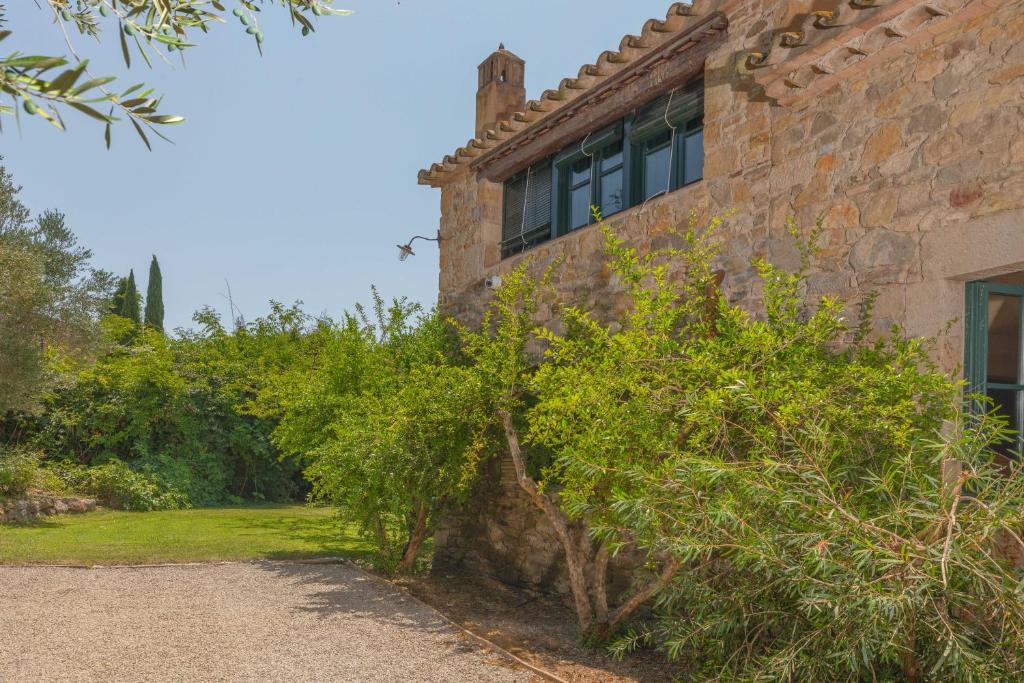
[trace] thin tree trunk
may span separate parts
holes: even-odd
[[[404,554],[402,562],[402,570],[409,571],[413,568],[417,554],[423,542],[427,536],[427,530],[428,506],[421,501],[417,514],[415,525],[410,535]]]
[[[386,554],[387,550],[387,537],[383,522],[379,512],[375,512],[374,515],[374,527],[377,545],[382,555]]]
[[[915,636],[912,632],[908,635],[905,649],[901,651],[899,655],[903,674],[908,683],[921,683],[922,677],[919,664],[915,654],[916,640]]]
[[[591,607],[584,570],[586,560],[580,547],[574,541],[568,518],[553,502],[547,495],[541,492],[535,480],[527,473],[517,433],[511,416],[507,411],[499,410],[498,414],[502,421],[509,450],[515,469],[517,480],[520,487],[544,514],[554,529],[563,547],[566,559],[570,585],[581,631],[589,629],[593,622],[593,611]]]
[[[673,558],[668,558],[665,562],[659,575],[642,588],[638,590],[612,613],[606,624],[598,624],[594,633],[601,641],[609,638],[622,623],[632,616],[635,611],[668,584],[682,566],[681,562]]]
[[[607,545],[602,542],[597,552],[594,563],[593,588],[595,607],[595,629],[602,629],[607,625],[609,616],[606,581],[608,564],[610,558]]]

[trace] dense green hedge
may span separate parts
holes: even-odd
[[[106,323],[111,344],[108,351],[94,361],[83,362],[73,357],[55,357],[51,365],[61,378],[42,398],[43,409],[39,414],[20,417],[20,438],[46,454],[46,461],[76,474],[73,479],[91,490],[107,490],[116,482],[124,483],[124,495],[111,495],[111,499],[123,499],[133,509],[212,505],[242,500],[279,501],[300,499],[308,489],[298,463],[283,458],[269,439],[277,421],[272,417],[254,413],[250,406],[279,362],[275,353],[289,354],[300,345],[305,318],[290,309],[278,308],[275,315],[229,333],[223,329],[215,315],[200,313],[201,330],[175,339],[148,329],[124,335],[124,320],[113,315]],[[82,468],[107,467],[91,474]]]

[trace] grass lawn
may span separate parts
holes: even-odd
[[[51,517],[30,525],[0,525],[0,564],[66,564],[85,565],[178,563],[226,560],[295,559],[342,556],[353,558],[368,557],[370,545],[336,519],[331,509],[291,506],[255,506],[151,512],[145,513],[109,511]]]

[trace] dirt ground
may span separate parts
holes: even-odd
[[[662,656],[653,652],[640,652],[620,662],[602,652],[582,645],[576,637],[574,614],[557,599],[532,591],[517,588],[483,577],[453,576],[425,576],[396,580],[396,584],[468,630],[500,646],[527,662],[555,674],[560,678],[571,683],[662,683],[683,678],[683,672],[667,664]]]

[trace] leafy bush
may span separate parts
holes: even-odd
[[[151,475],[136,471],[120,460],[113,459],[105,463],[88,467],[76,466],[67,466],[57,469],[59,475],[71,489],[95,497],[103,504],[112,508],[133,511],[148,511],[187,508],[190,502],[186,493]]]
[[[340,326],[321,326],[315,361],[292,369],[280,378],[275,395],[285,409],[274,437],[279,446],[306,459],[316,499],[337,505],[377,543],[377,561],[381,566],[412,569],[422,547],[431,535],[436,516],[449,505],[465,497],[476,476],[483,439],[479,410],[487,404],[473,373],[457,363],[452,344],[452,329],[438,314],[423,315],[419,306],[398,301],[388,306],[374,293],[374,318],[350,316]]]
[[[211,506],[224,502],[228,476],[224,464],[223,459],[203,452],[175,457],[165,454],[147,456],[131,463],[134,470],[166,488],[184,495],[190,506]]]
[[[66,487],[63,481],[51,470],[43,466],[43,454],[21,446],[0,446],[0,497],[12,498],[22,496],[30,489],[37,489],[54,493],[66,493]]]
[[[22,495],[37,483],[41,474],[39,453],[21,448],[12,448],[0,446],[0,497],[16,497]]]
[[[65,368],[64,381],[45,396],[45,413],[35,421],[34,443],[46,453],[84,465],[118,459],[187,496],[191,505],[214,505],[234,496],[258,500],[291,500],[304,492],[300,468],[295,462],[282,460],[269,439],[275,423],[271,417],[254,413],[251,405],[263,389],[267,377],[302,347],[307,319],[297,310],[276,306],[272,315],[228,334],[216,317],[208,312],[196,316],[204,329],[175,340],[149,329],[137,332],[129,345],[119,344],[97,362]]]
[[[1015,681],[1024,673],[1024,574],[1006,556],[1024,548],[1024,479],[1015,465],[1007,475],[996,463],[990,446],[1001,428],[985,419],[964,420],[959,414],[961,388],[930,362],[928,341],[905,338],[898,329],[878,340],[869,339],[870,315],[851,328],[836,300],[805,301],[805,276],[756,262],[763,286],[763,309],[754,317],[719,294],[711,265],[717,250],[708,235],[692,229],[679,237],[683,247],[642,256],[605,231],[609,261],[631,304],[620,318],[602,323],[581,307],[563,307],[559,329],[529,329],[537,288],[515,272],[495,304],[504,322],[478,344],[477,365],[491,384],[520,482],[562,535],[582,629],[604,639],[625,624],[638,598],[653,598],[657,619],[618,633],[617,652],[646,643],[691,663],[695,679],[751,681],[894,680]],[[614,611],[609,609],[603,579],[609,556],[631,547],[647,556],[649,573]],[[543,363],[525,353],[540,341],[547,347]],[[813,249],[794,232],[808,265]],[[943,481],[955,460],[963,473]]]

